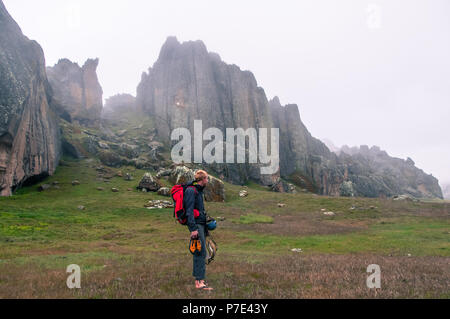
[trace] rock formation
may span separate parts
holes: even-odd
[[[49,87],[45,70],[45,61],[42,49],[37,42],[29,40],[22,32],[20,28],[7,11],[2,1],[0,0],[0,194],[4,196],[11,195],[12,191],[19,186],[52,174],[57,166],[60,151],[59,134],[56,116],[49,104],[51,91]]]
[[[257,86],[256,79],[250,71],[243,71],[235,65],[226,65],[217,54],[208,52],[204,44],[200,41],[179,43],[175,37],[169,37],[162,48],[158,60],[148,72],[143,74],[141,82],[137,89],[137,107],[143,111],[155,117],[158,137],[170,146],[170,134],[174,128],[187,128],[193,133],[194,120],[199,119],[203,121],[203,130],[212,127],[218,128],[223,132],[228,128],[270,128],[272,124],[270,114],[268,102],[263,89]],[[211,167],[219,175],[223,175],[227,180],[237,183],[243,183],[250,179],[256,180],[264,184],[272,184],[276,176],[263,176],[257,168],[259,164],[217,164]]]
[[[150,173],[145,173],[138,185],[137,188],[137,189],[141,190],[144,189],[147,191],[157,192],[161,187],[161,185],[157,179],[153,177],[154,176]]]
[[[238,66],[225,64],[217,54],[209,52],[201,41],[179,43],[175,37],[169,37],[163,46],[158,59],[154,65],[143,75],[137,90],[136,104],[138,109],[151,115],[156,119],[156,131],[159,139],[170,145],[170,133],[176,128],[188,128],[193,136],[194,128],[194,120],[202,120],[204,130],[211,127],[219,128],[225,134],[225,128],[280,128],[280,172],[269,176],[259,174],[258,164],[211,164],[205,166],[223,178],[234,183],[244,183],[250,179],[284,192],[286,188],[280,181],[279,176],[290,180],[304,189],[324,195],[336,195],[382,197],[405,193],[421,197],[442,197],[442,193],[436,179],[415,167],[411,159],[401,163],[385,154],[374,154],[376,161],[364,151],[357,154],[345,153],[338,155],[330,150],[323,142],[313,137],[302,123],[297,105],[293,104],[282,106],[278,98],[268,101],[263,89],[257,86],[255,78],[251,72],[241,70]]]
[[[98,126],[103,105],[102,96],[103,92],[98,80],[96,71],[99,61],[98,59],[88,59],[82,67],[74,63],[67,59],[61,59],[54,67],[47,67],[47,73],[50,85],[53,91],[53,98],[52,103],[60,116],[69,122],[76,121],[85,126]]]
[[[358,196],[379,197],[388,197],[400,194],[405,194],[420,198],[430,198],[434,197],[443,198],[443,195],[437,179],[431,175],[427,174],[420,169],[416,167],[414,161],[409,157],[405,160],[389,156],[387,152],[382,150],[377,145],[370,148],[366,145],[362,145],[359,147],[350,148],[345,146],[340,149],[339,158],[339,162],[346,167],[348,180],[352,182],[354,190]]]

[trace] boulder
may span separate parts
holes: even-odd
[[[99,154],[99,158],[101,162],[105,165],[112,167],[119,167],[123,164],[123,160],[119,155],[114,152],[110,151],[101,151]]]
[[[224,182],[219,179],[210,175],[209,176],[209,181],[207,185],[204,190],[204,195],[205,201],[212,202],[223,202],[225,201],[225,197]]]
[[[137,189],[141,190],[145,189],[146,191],[150,191],[154,192],[158,191],[161,187],[161,185],[157,179],[152,176],[152,174],[147,172],[147,173],[144,174],[137,188]]]
[[[275,192],[286,193],[297,193],[296,188],[293,184],[284,182],[283,180],[279,179],[275,182],[275,183],[270,186],[270,189]]]
[[[161,187],[158,191],[158,195],[170,197],[171,195],[171,190],[169,188],[165,187]]]
[[[239,196],[242,197],[247,197],[248,195],[248,191],[244,189],[245,190],[241,190],[239,193]]]
[[[129,159],[137,158],[139,155],[139,146],[125,143],[121,143],[118,150],[119,154]]]

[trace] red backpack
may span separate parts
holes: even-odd
[[[183,205],[184,191],[189,187],[193,187],[196,195],[198,193],[197,189],[192,185],[178,184],[180,185],[175,185],[171,190],[171,192],[172,198],[175,204],[174,207],[174,214],[173,216],[177,219],[180,224],[185,225],[187,224],[187,220],[186,211]],[[198,210],[194,208],[194,218],[198,218],[200,214]]]

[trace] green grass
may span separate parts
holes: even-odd
[[[9,198],[0,198],[0,274],[0,296],[14,287],[18,287],[17,296],[28,289],[11,280],[25,276],[34,276],[32,269],[37,267],[49,276],[57,275],[64,279],[66,266],[72,263],[78,264],[104,287],[102,275],[125,277],[128,272],[136,273],[131,293],[143,296],[153,296],[151,292],[139,287],[139,272],[153,269],[151,281],[165,277],[163,285],[167,296],[176,296],[181,292],[167,285],[167,280],[179,283],[190,273],[186,270],[181,278],[174,265],[190,263],[190,256],[187,250],[188,230],[174,221],[171,209],[149,210],[143,205],[152,199],[169,199],[156,194],[137,191],[136,187],[145,171],[126,166],[112,171],[132,174],[134,181],[127,181],[117,175],[106,182],[98,180],[96,168],[100,163],[94,159],[78,161],[65,158],[65,165],[58,167],[54,175],[36,185],[23,188]],[[445,202],[396,202],[388,200],[364,198],[338,198],[305,193],[285,194],[270,192],[267,188],[251,183],[247,184],[248,196],[241,198],[238,194],[243,187],[225,183],[226,199],[224,203],[206,202],[206,209],[213,217],[222,216],[226,221],[220,221],[213,235],[220,248],[216,260],[212,266],[211,278],[225,283],[221,291],[221,297],[250,296],[252,291],[261,291],[263,296],[272,297],[273,285],[267,282],[268,278],[257,268],[270,265],[278,258],[316,258],[325,254],[326,258],[345,258],[356,255],[411,257],[410,267],[417,267],[425,262],[419,258],[450,258],[450,204]],[[120,287],[103,289],[94,286],[90,297],[120,296]],[[54,188],[41,192],[37,191],[39,184],[50,183],[58,181],[59,189]],[[322,209],[335,212],[336,216],[324,216]],[[293,271],[287,263],[280,272]],[[302,253],[292,253],[291,248],[302,248]],[[287,225],[299,229],[297,233],[284,227]],[[236,281],[235,286],[226,286],[229,280]],[[80,180],[80,185],[72,186],[71,181]],[[39,277],[43,286],[49,278]],[[111,192],[112,187],[120,189],[118,193]],[[164,185],[171,186],[166,180],[162,179]],[[449,293],[442,290],[439,297]],[[98,191],[96,187],[104,187],[104,191]],[[278,203],[284,203],[285,207],[278,207]],[[82,204],[85,210],[77,209]],[[232,268],[238,263],[240,268]],[[295,293],[294,284],[291,296]]]
[[[256,214],[249,214],[245,215],[241,215],[238,219],[233,219],[231,220],[235,223],[244,224],[266,223],[273,223],[273,217],[269,216],[262,215]]]
[[[244,250],[251,249],[264,250],[268,253],[284,253],[293,248],[300,248],[307,253],[323,253],[336,254],[359,253],[372,253],[376,254],[426,256],[450,256],[449,227],[448,222],[423,219],[417,219],[413,220],[401,220],[397,222],[387,223],[379,223],[371,225],[368,230],[349,234],[341,234],[306,236],[302,237],[280,236],[273,236],[265,234],[257,234],[249,232],[240,234],[241,237],[248,240],[243,244],[239,245],[239,249]]]

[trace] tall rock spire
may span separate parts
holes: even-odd
[[[60,150],[59,133],[56,116],[49,105],[48,99],[50,92],[45,69],[45,63],[43,51],[37,42],[31,41],[23,35],[19,27],[9,14],[1,0],[0,1],[0,138],[0,195],[10,195],[15,188],[28,181],[52,174],[57,166]]]

